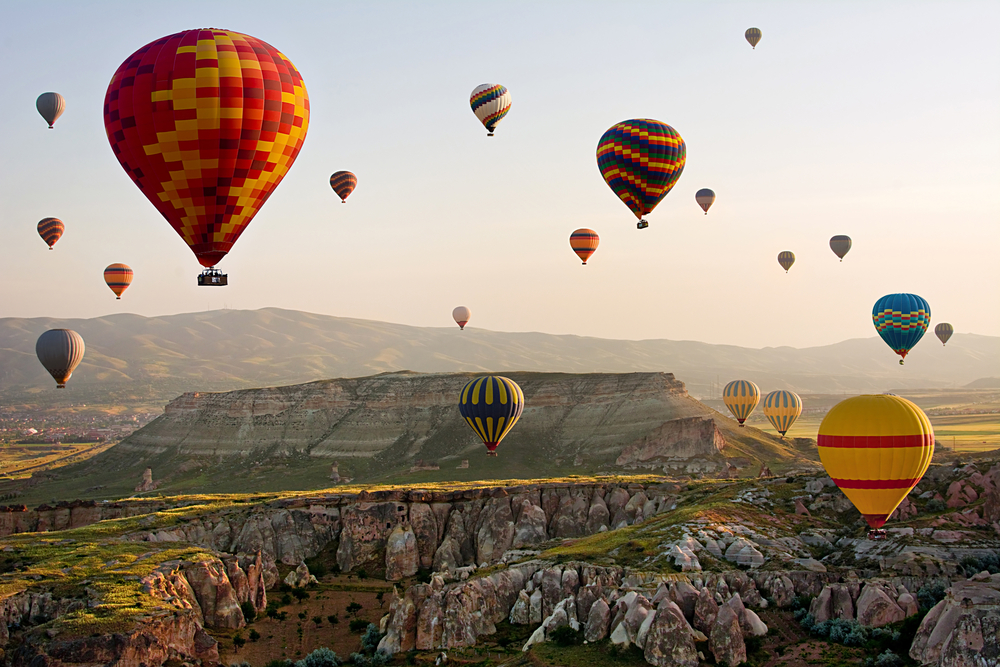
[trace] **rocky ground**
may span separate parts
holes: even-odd
[[[276,499],[237,497],[160,499],[157,503],[92,513],[93,524],[58,530],[69,523],[50,515],[49,532],[15,533],[0,540],[0,607],[6,631],[5,662],[17,666],[200,664],[245,661],[256,667],[275,659],[300,659],[321,645],[333,648],[343,658],[358,650],[355,664],[449,663],[490,665],[859,664],[991,665],[1000,660],[1000,463],[985,457],[956,464],[934,465],[890,521],[887,540],[870,541],[860,516],[825,476],[814,474],[739,480],[640,478],[602,478],[447,489],[382,489],[359,493],[290,495]],[[307,566],[322,576],[313,584]]]

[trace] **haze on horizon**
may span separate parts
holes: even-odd
[[[279,308],[421,326],[451,326],[451,308],[467,304],[473,311],[471,327],[627,339],[694,340],[751,347],[814,346],[874,335],[870,313],[876,298],[895,291],[917,292],[931,303],[934,324],[948,320],[961,333],[1000,335],[1000,79],[999,4],[986,2],[916,3],[629,3],[609,13],[605,3],[510,3],[487,7],[439,3],[308,4],[305,8],[275,10],[272,2],[175,2],[167,13],[161,4],[54,2],[44,12],[28,2],[8,2],[0,43],[6,104],[1,119],[0,195],[5,256],[0,271],[0,317],[90,318],[124,311],[150,316],[221,308]],[[246,32],[279,48],[302,73],[312,102],[309,132],[296,164],[220,266],[230,277],[229,288],[197,288],[194,256],[121,170],[106,140],[101,110],[109,78],[127,55],[154,39],[183,29],[213,26]],[[602,181],[594,155],[600,134],[619,120],[648,116],[675,126],[688,145],[688,163],[677,185],[638,232],[633,216]],[[513,107],[490,139],[469,108],[468,93],[481,82],[504,83],[512,93]],[[585,268],[571,252],[567,236],[579,226],[597,230],[602,245]],[[66,96],[67,110],[51,132],[33,108],[36,96],[50,89]],[[116,301],[100,275],[111,262],[128,262],[137,276],[121,301]],[[39,218],[61,217],[68,230],[50,253],[34,231]],[[360,185],[344,206],[326,181],[340,168],[356,172]],[[841,264],[826,245],[833,234],[849,234],[855,245]],[[694,192],[706,186],[719,195],[707,217],[694,202]],[[774,259],[780,250],[794,250],[797,262],[787,276]],[[764,31],[755,51],[742,36],[751,25]]]

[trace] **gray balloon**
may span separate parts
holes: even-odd
[[[845,235],[835,235],[830,240],[830,246],[833,252],[842,260],[852,247],[852,241],[850,237]]]
[[[66,329],[53,329],[45,332],[39,337],[36,343],[36,355],[43,366],[53,377],[57,384],[57,388],[64,388],[66,383],[83,358],[85,350],[84,339],[74,331]]]
[[[49,129],[53,129],[53,124],[64,112],[66,105],[65,99],[60,94],[53,92],[46,92],[39,96],[36,101],[36,109],[48,124]]]

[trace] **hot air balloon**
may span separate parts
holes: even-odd
[[[777,259],[779,264],[785,269],[787,273],[795,261],[795,256],[793,252],[789,251],[783,251],[778,254]]]
[[[330,185],[338,196],[342,199],[342,203],[346,203],[346,199],[353,191],[357,185],[357,178],[352,172],[346,171],[338,171],[331,175],[330,180]]]
[[[944,346],[952,336],[954,332],[953,326],[949,323],[941,323],[935,326],[935,334]]]
[[[736,418],[741,428],[760,400],[760,392],[758,387],[755,383],[745,380],[736,380],[727,384],[723,393],[723,401]]]
[[[905,398],[885,394],[857,396],[840,402],[829,411],[820,425],[817,441],[821,461],[828,474],[861,513],[873,530],[879,529],[926,472],[934,451],[934,433],[928,418],[918,406]],[[881,533],[870,533],[870,537],[878,537]]]
[[[676,184],[686,163],[686,145],[679,133],[667,124],[652,119],[633,119],[620,122],[609,129],[602,135],[597,150],[598,166],[606,183],[634,214],[638,220],[637,229],[649,227],[643,216],[651,212]]]
[[[465,385],[460,396],[460,413],[486,445],[489,456],[497,456],[495,451],[500,442],[509,432],[521,415],[524,405],[523,392],[516,383],[506,377],[490,375],[474,379]]]
[[[752,27],[746,30],[745,35],[746,40],[750,43],[754,50],[757,44],[761,40],[762,34],[761,30],[754,27]]]
[[[765,396],[763,406],[764,414],[783,438],[802,412],[802,402],[800,397],[793,392],[785,390],[775,390]]]
[[[52,217],[48,217],[43,219],[38,223],[37,228],[38,233],[47,244],[52,251],[54,244],[62,237],[65,228],[64,224],[60,219]]]
[[[48,129],[52,129],[55,122],[64,112],[66,104],[63,96],[54,92],[47,92],[40,95],[36,100],[36,108],[38,112],[48,124]]]
[[[128,265],[121,263],[113,263],[104,269],[104,278],[107,285],[116,295],[117,299],[120,299],[123,292],[127,289],[131,282],[133,277],[133,271]]]
[[[464,327],[471,318],[471,310],[464,306],[458,306],[453,311],[453,318],[460,327],[461,330],[464,330]]]
[[[305,139],[309,118],[309,98],[301,76],[292,63],[271,45],[248,35],[226,30],[196,29],[168,35],[142,47],[123,62],[113,76],[105,97],[104,114],[107,136],[114,153],[131,179],[193,251],[201,265],[209,269],[199,276],[199,284],[218,285],[227,283],[214,267],[226,255],[291,167]]]
[[[85,345],[81,336],[74,331],[66,329],[53,329],[45,332],[39,337],[36,343],[36,355],[43,366],[53,377],[57,384],[57,388],[63,388],[82,359],[85,351]]]
[[[707,215],[709,209],[715,201],[716,196],[713,190],[706,188],[696,191],[696,201]]]
[[[587,260],[591,257],[598,247],[599,243],[599,237],[597,233],[590,229],[584,228],[575,230],[571,235],[570,240],[571,248],[578,256],[582,261],[583,265],[587,265]]]
[[[852,246],[852,241],[850,237],[845,235],[836,235],[831,238],[829,243],[832,251],[840,258],[841,262],[844,257],[850,250]]]
[[[899,362],[901,366],[907,354],[923,336],[929,326],[931,315],[929,304],[921,297],[914,294],[898,293],[884,296],[877,301],[873,308],[872,315],[875,327],[880,336],[901,358]]]
[[[496,127],[509,111],[511,106],[511,96],[509,92],[503,85],[495,84],[482,84],[474,89],[470,98],[471,107],[476,116],[488,131],[488,136],[494,136],[494,131]]]

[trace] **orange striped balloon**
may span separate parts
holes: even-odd
[[[104,270],[104,279],[108,286],[116,295],[117,299],[120,299],[123,292],[127,289],[131,282],[133,277],[133,271],[128,265],[121,263],[113,263]]]
[[[880,528],[909,492],[920,480],[927,469],[934,451],[934,436],[932,427],[925,413],[914,403],[898,396],[885,394],[857,396],[843,401],[832,408],[821,423],[818,435],[818,450],[824,468],[837,485],[861,513],[873,529]]]
[[[48,217],[41,220],[37,226],[37,230],[42,239],[46,242],[51,251],[54,245],[61,237],[64,232],[65,227],[63,222],[57,218],[52,217]]]
[[[570,237],[570,242],[572,250],[579,256],[582,261],[583,265],[587,265],[587,260],[591,257],[598,247],[600,239],[597,233],[590,229],[582,228],[574,231]]]

